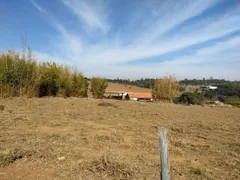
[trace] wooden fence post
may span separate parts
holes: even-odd
[[[160,156],[160,179],[163,180],[170,180],[170,170],[168,158],[168,140],[167,133],[166,129],[162,127],[158,127],[159,146]]]

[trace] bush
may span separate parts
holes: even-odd
[[[201,105],[203,104],[203,99],[201,94],[196,92],[186,92],[182,94],[179,99],[179,102],[187,104],[191,104],[196,105],[194,104]]]
[[[238,97],[225,97],[225,103],[228,104],[232,105],[233,106],[240,107],[240,98]]]
[[[204,94],[205,98],[213,100],[211,99],[217,99],[218,95],[217,97],[216,90],[208,90],[204,92]]]
[[[107,81],[104,79],[97,77],[93,77],[91,80],[91,91],[93,95],[94,98],[99,98],[103,97],[103,96],[108,85]]]
[[[9,51],[5,53],[0,54],[0,97],[25,96],[31,96],[29,97],[37,96],[41,97],[46,96],[67,96],[86,97],[88,88],[88,82],[82,74],[77,72],[72,72],[69,67],[60,65],[55,63],[46,62],[42,63],[38,63],[31,57],[30,48],[27,59],[25,55],[21,55],[14,51]]]
[[[177,80],[176,82],[176,78],[172,76],[167,76],[161,79],[156,79],[154,85],[152,92],[153,98],[156,101],[164,101],[173,102],[173,100],[175,97],[177,95],[179,86]]]
[[[221,95],[217,97],[219,98],[218,99],[219,101],[224,103],[226,101],[226,97]]]

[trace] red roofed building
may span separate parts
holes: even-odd
[[[128,95],[130,100],[134,100],[138,101],[141,100],[145,100],[152,101],[153,99],[152,98],[152,94],[150,93],[137,93],[129,92]]]

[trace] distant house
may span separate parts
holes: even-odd
[[[141,101],[153,101],[152,94],[150,93],[134,93],[130,92],[128,93],[127,93],[129,97],[130,100]]]
[[[105,93],[105,97],[108,98],[113,99],[124,100],[128,100],[129,99],[128,94],[128,93],[120,91],[106,91]]]
[[[126,100],[143,101],[150,101],[154,100],[152,98],[152,94],[150,93],[138,93],[130,92],[114,91],[106,91],[105,94],[105,98],[114,99],[122,100]]]
[[[199,87],[204,90],[216,90],[218,88],[215,86],[210,86],[212,85],[207,86],[203,85]]]

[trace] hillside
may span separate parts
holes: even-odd
[[[143,88],[133,85],[122,84],[116,83],[109,83],[109,84],[106,91],[117,91],[132,92],[148,93],[151,93],[151,89],[147,88]]]
[[[240,108],[214,108],[195,106],[186,106],[170,104],[142,103],[127,101],[102,101],[90,99],[68,98],[10,98],[8,99],[0,99],[0,105],[4,106],[0,112],[0,179],[7,179],[11,180],[20,179],[29,180],[36,179],[40,180],[51,179],[72,180],[89,179],[109,180],[122,179],[126,180],[139,179],[147,179],[152,180],[159,179],[159,157],[157,131],[157,126],[162,126],[168,128],[169,142],[169,156],[172,180],[184,180],[239,179],[240,165],[240,136],[239,132],[240,126],[239,120]]]

